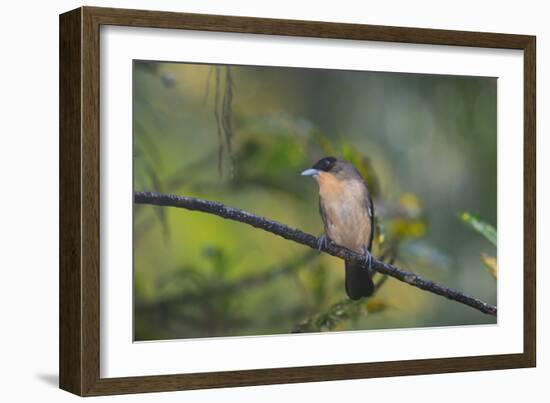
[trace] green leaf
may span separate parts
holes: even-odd
[[[471,214],[467,212],[463,212],[460,216],[462,221],[470,226],[479,233],[481,234],[495,246],[497,246],[497,236],[496,229],[491,225],[487,223],[482,221],[478,218]]]

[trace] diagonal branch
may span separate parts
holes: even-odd
[[[314,249],[318,249],[318,238],[314,236],[267,218],[255,215],[246,211],[230,207],[220,203],[191,197],[161,194],[153,192],[136,192],[134,196],[135,203],[175,207],[204,212],[228,219],[245,223],[255,227],[280,236],[288,240],[308,246]],[[373,258],[371,266],[373,270],[392,277],[413,286],[424,290],[467,305],[484,313],[497,316],[497,307],[481,300],[445,286],[423,278],[411,272],[396,267]],[[364,264],[363,256],[348,249],[328,241],[326,245],[322,245],[321,250],[333,256],[359,264]]]

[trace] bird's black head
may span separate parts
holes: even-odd
[[[335,167],[337,160],[335,157],[326,157],[321,159],[314,164],[312,168],[317,170],[320,171],[329,172]]]
[[[302,172],[301,175],[306,176],[311,176],[317,180],[321,177],[326,177],[327,173],[331,177],[335,177],[340,180],[361,179],[361,176],[351,163],[345,160],[336,158],[331,156],[332,157],[325,157],[316,162],[313,167]]]

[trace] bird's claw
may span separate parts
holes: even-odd
[[[365,247],[363,249],[363,262],[370,270],[372,267],[372,265],[373,257],[369,250]]]
[[[326,236],[325,235],[321,235],[318,239],[317,246],[318,251],[320,252],[328,246],[328,240]]]

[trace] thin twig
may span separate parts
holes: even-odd
[[[223,98],[222,112],[222,125],[226,143],[227,154],[228,154],[230,165],[230,174],[231,178],[235,178],[235,168],[236,162],[232,146],[233,131],[232,120],[232,112],[233,90],[233,83],[230,66],[226,66],[225,71],[225,90]]]
[[[211,66],[208,68],[207,79],[206,77],[205,87],[205,91],[202,103],[204,108],[205,105],[206,106],[208,100],[210,89],[210,83],[213,71],[214,71],[215,67],[216,66]]]
[[[161,194],[152,192],[136,192],[134,196],[134,203],[176,207],[213,214],[228,219],[245,223],[280,236],[288,240],[317,249],[319,245],[318,238],[314,236],[267,218],[261,217],[245,211],[227,206],[221,203],[191,197]],[[487,314],[497,316],[497,307],[481,300],[445,286],[423,278],[409,271],[404,270],[374,258],[370,267],[379,273],[387,275],[413,286],[461,303]],[[351,262],[364,265],[364,257],[360,254],[330,242],[322,246],[321,250],[329,254]]]
[[[220,180],[223,175],[223,148],[222,129],[222,125],[219,111],[220,95],[220,72],[219,67],[215,67],[215,86],[214,109],[214,115],[216,122],[218,141],[218,173]]]

